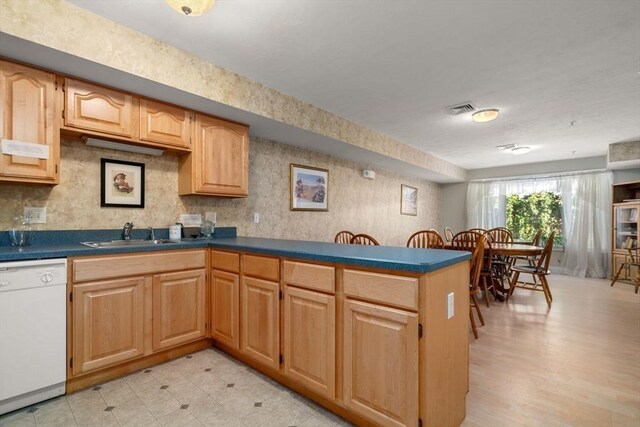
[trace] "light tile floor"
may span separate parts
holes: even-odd
[[[197,353],[120,378],[67,396],[63,396],[0,416],[0,426],[45,426],[50,427],[65,426],[130,426],[134,427],[155,426],[276,426],[349,426],[348,422],[236,360],[215,349],[207,349]]]

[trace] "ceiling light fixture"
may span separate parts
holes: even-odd
[[[213,5],[215,0],[165,0],[168,5],[173,9],[179,13],[183,14],[187,16],[199,16],[207,12]]]
[[[480,123],[487,122],[494,120],[498,117],[499,111],[498,109],[483,109],[485,110],[480,110],[472,114],[472,118],[474,122]]]
[[[524,146],[517,146],[511,149],[512,154],[516,155],[520,155],[528,153],[531,149],[530,147]]]

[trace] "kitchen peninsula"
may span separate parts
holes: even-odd
[[[367,246],[243,237],[217,237],[211,240],[197,240],[165,245],[98,249],[59,239],[57,244],[17,248],[0,247],[0,261],[61,257],[68,257],[69,272],[68,333],[68,392],[199,350],[213,344],[249,365],[355,423],[394,426],[430,426],[459,425],[465,416],[465,396],[468,389],[468,252]],[[79,237],[78,232],[64,232],[70,239]]]

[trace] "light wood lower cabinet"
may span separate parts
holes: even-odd
[[[335,399],[335,384],[336,380],[335,363],[335,296],[296,288],[287,285],[284,296],[284,374],[300,382],[310,389],[330,399]]]
[[[205,269],[182,272],[161,274],[153,276],[153,350],[158,351],[206,336],[205,275]]]
[[[211,336],[222,343],[236,350],[240,348],[239,317],[239,275],[214,269],[211,275]]]
[[[88,374],[104,380],[108,377],[99,377],[109,368],[126,366],[124,362],[139,363],[138,358],[161,354],[166,350],[173,349],[206,338],[208,333],[206,326],[208,315],[206,303],[206,250],[168,251],[70,258],[69,264],[71,268],[69,288],[71,292],[69,305],[70,369],[69,376],[75,380]]]
[[[344,302],[344,339],[343,360],[344,403],[350,409],[382,426],[417,426],[418,420],[418,314],[368,303],[350,300]]]
[[[242,299],[242,320],[241,351],[253,359],[275,369],[279,369],[280,359],[280,333],[279,326],[280,322],[279,283],[248,277],[241,277]]]
[[[73,286],[74,297],[72,318],[73,324],[73,374],[80,374],[129,360],[142,355],[144,351],[144,313],[143,306],[145,277],[93,282]]]

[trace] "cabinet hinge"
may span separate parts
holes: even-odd
[[[55,174],[58,174],[58,166],[56,163],[55,168]]]
[[[418,337],[419,339],[423,337],[423,328],[422,324],[418,324]]]
[[[209,323],[205,322],[205,330],[208,330],[208,324]]]
[[[419,418],[418,423],[418,427],[422,427],[423,424],[421,418]]]
[[[70,292],[69,297],[69,301],[72,302],[73,302],[73,292]]]
[[[55,83],[55,91],[59,90],[58,89],[58,82],[56,78]]]
[[[284,360],[284,358],[282,354],[280,354],[279,357],[279,364],[282,365]]]
[[[63,108],[62,113],[62,117],[64,120],[65,116],[65,111]]]
[[[70,358],[69,363],[70,368],[73,368],[73,358]]]
[[[282,300],[283,298],[283,291],[281,290],[279,290],[279,299]]]

